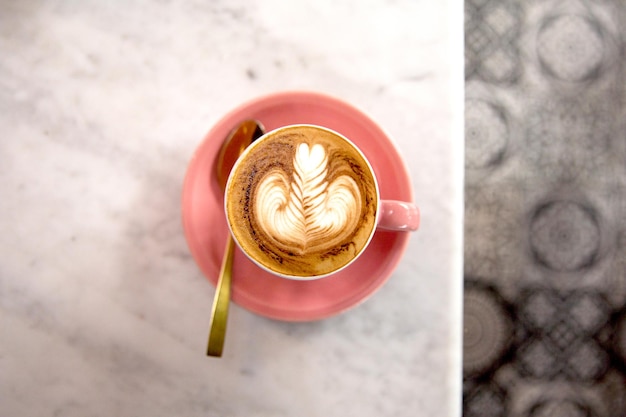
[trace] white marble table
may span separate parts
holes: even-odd
[[[461,354],[463,116],[462,1],[317,1],[313,2],[251,1],[92,1],[3,1],[0,10],[0,416],[452,416],[460,414]],[[339,96],[366,111],[393,135],[408,162],[423,217],[422,231],[412,236],[407,255],[390,281],[367,302],[337,317],[311,323],[283,323],[259,317],[235,305],[231,310],[225,357],[218,359],[203,356],[214,289],[192,261],[180,225],[180,194],[185,167],[195,147],[212,124],[237,104],[262,94],[289,89],[309,89]]]

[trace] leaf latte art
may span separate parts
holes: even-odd
[[[301,143],[297,146],[293,162],[293,170],[290,174],[279,168],[270,169],[261,180],[257,189],[254,212],[258,222],[266,235],[279,247],[300,254],[314,252],[331,248],[352,235],[359,222],[362,200],[359,187],[353,178],[347,175],[333,175],[330,169],[327,150],[322,145]]]

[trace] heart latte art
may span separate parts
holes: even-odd
[[[298,145],[293,163],[292,175],[279,168],[273,169],[266,174],[258,186],[255,207],[256,219],[267,235],[278,246],[296,253],[300,254],[334,246],[352,234],[356,226],[361,208],[360,190],[354,179],[347,175],[341,175],[331,180],[328,175],[328,156],[324,147],[318,143],[312,146],[304,143]]]
[[[271,132],[252,145],[237,163],[231,174],[226,193],[226,211],[231,231],[241,249],[255,262],[269,270],[289,277],[307,279],[329,274],[348,264],[361,253],[369,241],[375,228],[378,193],[371,169],[361,153],[347,140],[331,131],[313,126],[287,126]]]

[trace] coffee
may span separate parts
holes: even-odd
[[[324,128],[307,125],[283,127],[269,133],[249,147],[234,167],[227,186],[225,207],[231,232],[244,252],[258,264],[275,273],[296,278],[315,278],[339,270],[358,256],[367,245],[375,229],[378,200],[378,189],[370,166],[358,149],[342,136]]]

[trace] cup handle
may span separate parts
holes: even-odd
[[[381,200],[379,206],[379,217],[377,227],[379,229],[393,231],[414,231],[418,229],[420,224],[420,213],[418,208],[415,204],[407,202],[392,200]]]

